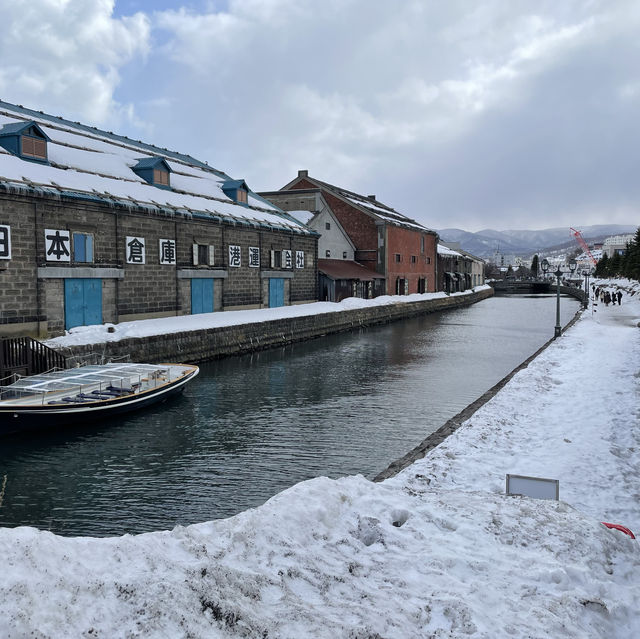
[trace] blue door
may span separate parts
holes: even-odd
[[[97,324],[102,324],[102,280],[93,278],[70,278],[65,280],[65,329],[81,326]]]
[[[269,306],[271,308],[284,306],[284,278],[269,278]]]
[[[191,279],[191,313],[194,314],[214,312],[214,280],[211,278]]]

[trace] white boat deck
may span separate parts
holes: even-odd
[[[103,365],[90,365],[72,369],[58,370],[22,378],[9,385],[0,388],[0,406],[22,406],[66,401],[87,402],[103,401],[110,398],[147,391],[169,383],[191,371],[194,367],[189,365],[167,364],[112,363]],[[72,394],[73,400],[63,397]]]

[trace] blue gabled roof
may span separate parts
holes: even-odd
[[[232,190],[240,188],[250,191],[250,190],[246,183],[242,178],[238,180],[227,180],[222,183],[222,190]]]
[[[19,135],[23,133],[27,129],[34,127],[45,140],[50,141],[50,139],[44,132],[36,122],[30,121],[23,121],[4,125],[0,130],[0,136]]]
[[[134,171],[139,169],[143,169],[156,168],[160,164],[162,164],[164,169],[171,173],[171,169],[167,162],[163,158],[159,157],[150,157],[146,158],[141,158],[136,165],[132,167]]]

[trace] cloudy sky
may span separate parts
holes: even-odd
[[[518,229],[614,223],[640,224],[640,37],[640,4],[635,0],[480,0],[195,0],[0,0],[0,98],[189,154],[247,182],[253,190],[277,190],[304,168],[313,176],[363,194],[374,193],[382,201],[433,228]]]

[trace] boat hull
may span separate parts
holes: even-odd
[[[195,367],[192,371],[175,380],[156,388],[133,394],[82,404],[69,404],[18,406],[0,406],[0,436],[36,431],[46,431],[52,428],[96,421],[139,410],[164,401],[182,392],[186,384],[198,374],[199,369]]]

